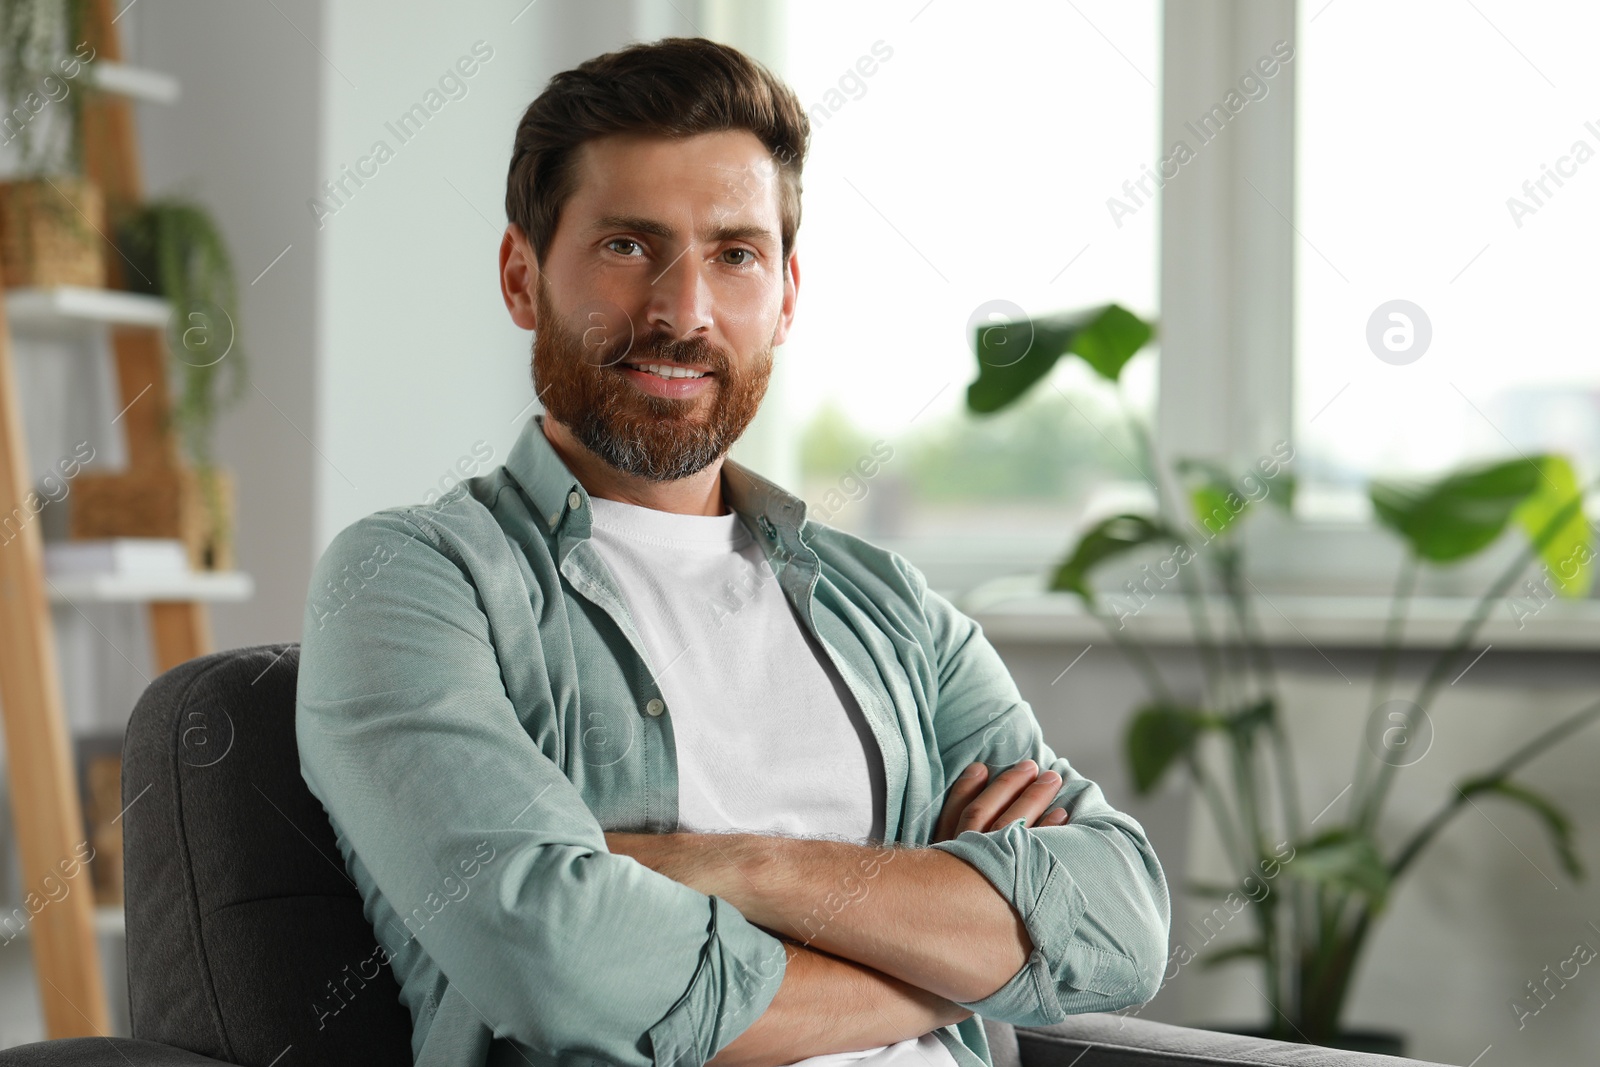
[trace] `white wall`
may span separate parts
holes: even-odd
[[[315,229],[297,203],[318,175],[322,99],[330,73],[312,43],[323,36],[324,5],[316,0],[282,0],[274,5],[177,0],[158,0],[133,6],[118,24],[128,23],[129,59],[179,77],[184,93],[175,106],[140,105],[138,121],[147,197],[180,192],[197,196],[220,220],[241,289],[240,346],[248,357],[252,384],[239,405],[220,417],[217,452],[237,478],[239,565],[256,579],[256,596],[248,604],[216,606],[212,613],[219,648],[296,637],[315,534],[307,487],[314,475],[317,326],[326,306]]]
[[[371,3],[331,3],[325,50],[339,71],[325,84],[320,182],[368,154],[380,139],[396,153],[321,226],[319,248],[326,279],[319,333],[317,435],[322,452],[313,475],[317,545],[325,544],[343,525],[379,507],[416,501],[481,439],[503,460],[532,395],[528,371],[528,336],[509,321],[497,290],[496,257],[504,222],[505,171],[516,120],[545,77],[541,4],[512,24],[517,5],[468,4],[430,7],[404,18],[379,17]],[[446,102],[408,142],[390,130],[477,42],[491,57],[468,79],[466,96]],[[303,195],[292,209],[309,218]]]

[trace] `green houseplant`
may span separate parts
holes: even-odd
[[[84,113],[89,93],[96,91],[86,73],[95,53],[84,37],[88,11],[87,0],[0,0],[0,142],[15,151],[15,173],[0,185],[0,257],[6,286],[73,284],[98,287],[105,284],[105,265],[100,233],[106,212],[102,190],[85,176]]]
[[[1251,938],[1214,953],[1204,964],[1252,960],[1263,969],[1271,1037],[1342,1044],[1340,1022],[1357,965],[1395,886],[1455,815],[1480,796],[1522,804],[1546,827],[1564,871],[1575,878],[1583,874],[1568,815],[1515,777],[1528,762],[1600,717],[1600,701],[1576,712],[1480,773],[1463,777],[1439,807],[1396,842],[1378,829],[1396,769],[1407,762],[1406,746],[1444,686],[1461,669],[1491,610],[1532,564],[1543,561],[1560,595],[1579,596],[1587,589],[1594,552],[1581,489],[1568,461],[1552,455],[1467,467],[1432,481],[1374,481],[1368,489],[1377,521],[1401,540],[1405,550],[1370,697],[1380,743],[1357,747],[1356,772],[1345,819],[1315,833],[1306,820],[1271,652],[1259,626],[1239,533],[1253,507],[1268,501],[1288,508],[1295,484],[1285,464],[1272,463],[1237,477],[1216,463],[1183,460],[1163,479],[1147,426],[1128,416],[1158,503],[1153,514],[1117,514],[1086,529],[1049,577],[1049,589],[1075,593],[1142,675],[1151,698],[1130,720],[1124,743],[1136,789],[1149,793],[1172,772],[1185,772],[1213,821],[1237,886],[1285,875],[1279,890],[1252,900]],[[1111,305],[1086,311],[979,326],[973,339],[980,371],[967,390],[967,409],[980,416],[1004,410],[1047,377],[1060,359],[1075,356],[1115,386],[1129,360],[1153,338],[1154,327],[1122,307]],[[1515,526],[1526,543],[1480,598],[1410,700],[1389,700],[1409,602],[1423,568],[1448,566],[1481,553]],[[1090,579],[1104,564],[1137,559],[1141,551],[1163,554],[1158,580],[1179,582],[1205,681],[1198,695],[1174,691],[1154,656],[1123,623],[1128,606],[1111,607]],[[1203,900],[1238,896],[1236,885],[1188,885]],[[1288,855],[1268,842],[1291,842]]]
[[[185,197],[156,199],[128,209],[117,221],[118,246],[133,269],[126,273],[131,290],[163,296],[174,308],[168,335],[168,353],[177,361],[180,382],[171,410],[173,426],[186,454],[196,469],[219,542],[226,542],[232,534],[220,491],[212,444],[218,412],[241,397],[247,382],[247,363],[237,338],[238,298],[236,282],[226,244],[210,212],[202,205]]]

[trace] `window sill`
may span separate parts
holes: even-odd
[[[1287,648],[1304,647],[1380,648],[1391,602],[1384,596],[1268,594],[1251,601],[1261,632],[1270,646]],[[957,601],[960,607],[983,626],[987,638],[996,643],[1071,643],[1109,640],[1106,628],[1085,610],[1077,597],[1069,593],[997,588],[999,582]],[[1548,602],[1541,608],[1533,600],[1502,601],[1491,612],[1474,642],[1475,646],[1560,651],[1600,648],[1600,600],[1593,598]],[[1409,649],[1447,648],[1478,602],[1471,597],[1416,597],[1409,603],[1402,642]],[[1127,633],[1149,644],[1182,645],[1191,643],[1192,628],[1187,606],[1181,596],[1162,596],[1123,620]],[[1229,617],[1225,599],[1209,596],[1206,600],[1214,631]],[[1115,612],[1107,617],[1116,626]]]

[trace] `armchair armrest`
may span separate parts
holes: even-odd
[[[37,1042],[0,1050],[0,1067],[238,1067],[194,1052],[150,1041],[116,1037],[80,1037]]]
[[[1048,1027],[1016,1028],[1022,1067],[1200,1067],[1211,1065],[1247,1067],[1429,1067],[1429,1061],[1347,1051],[1183,1027],[1112,1014],[1084,1014]]]

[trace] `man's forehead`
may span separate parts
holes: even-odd
[[[729,220],[736,218],[755,220],[777,216],[779,167],[771,154],[751,132],[740,130],[673,138],[635,134],[615,134],[585,142],[576,153],[574,201],[583,204],[591,214],[648,214],[652,212],[692,209],[698,218],[712,212]]]

